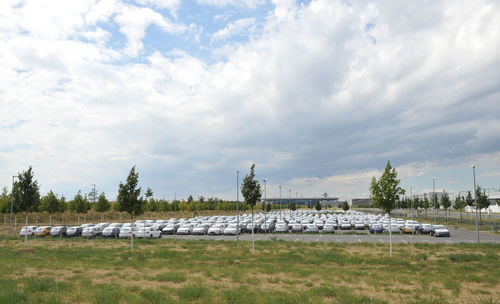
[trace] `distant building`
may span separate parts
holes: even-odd
[[[354,207],[370,207],[372,204],[372,200],[369,198],[353,198],[350,205]]]
[[[324,207],[331,207],[338,206],[339,198],[328,197],[308,198],[303,197],[304,198],[269,198],[268,197],[267,202],[273,204],[280,204],[280,203],[284,206],[288,206],[289,203],[294,202],[295,202],[296,205],[300,205],[304,206],[313,207],[315,206],[317,201],[319,201],[323,208]]]

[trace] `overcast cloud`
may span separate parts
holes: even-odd
[[[236,170],[241,170],[240,178],[247,173],[251,163],[255,163],[258,177],[270,180],[268,197],[278,195],[278,185],[283,185],[283,195],[319,196],[323,193],[343,198],[368,195],[370,177],[380,174],[388,159],[399,171],[403,186],[413,185],[418,193],[432,189],[432,177],[439,177],[438,188],[454,192],[473,188],[470,164],[477,164],[479,184],[500,189],[500,4],[496,1],[297,1],[286,0],[260,1],[200,0],[196,3],[173,0],[154,0],[18,1],[0,1],[0,186],[10,186],[11,176],[32,166],[45,194],[51,189],[70,198],[80,189],[88,193],[93,182],[114,200],[120,180],[124,181],[131,167],[136,164],[142,187],[152,187],[157,197],[216,196],[229,199],[236,198]]]

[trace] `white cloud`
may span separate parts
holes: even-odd
[[[127,44],[125,52],[128,56],[136,56],[139,52],[143,50],[143,45],[142,41],[145,34],[146,28],[152,24],[159,26],[164,31],[171,34],[179,34],[185,31],[186,27],[172,22],[160,14],[149,8],[140,8],[132,6],[124,6],[114,19],[120,26],[120,30],[127,38]]]
[[[276,7],[263,22],[262,31],[255,34],[251,29],[258,18],[248,17],[232,23],[216,34],[219,50],[211,50],[209,45],[201,46],[221,56],[222,60],[208,63],[187,48],[170,51],[155,51],[142,61],[144,37],[149,26],[155,26],[172,35],[200,32],[204,24],[184,25],[169,19],[156,10],[162,4],[142,1],[144,8],[117,1],[84,1],[72,5],[51,0],[45,5],[29,1],[24,5],[2,2],[0,12],[0,107],[1,117],[0,126],[0,176],[8,176],[32,164],[45,192],[48,188],[73,190],[95,182],[111,194],[133,164],[138,166],[142,182],[154,188],[159,195],[209,193],[233,193],[234,169],[246,170],[252,162],[256,162],[258,175],[308,196],[327,192],[332,196],[366,195],[371,176],[381,172],[389,157],[403,179],[427,185],[426,177],[444,171],[442,181],[466,180],[454,172],[474,161],[487,181],[500,166],[498,138],[500,59],[499,6],[491,2],[428,2],[421,11],[389,2],[345,5],[341,2],[317,0],[301,7],[292,2],[275,1]],[[127,39],[124,51],[113,45],[116,33],[104,26],[115,23]],[[258,6],[261,1],[200,1],[204,4]],[[253,36],[248,41],[234,44],[230,37],[247,33]],[[180,12],[172,2],[165,2],[163,8]],[[365,31],[367,23],[374,24],[369,31]]]
[[[145,5],[152,5],[155,7],[169,10],[170,14],[175,17],[177,17],[177,10],[180,8],[181,4],[181,0],[136,0],[136,2]]]
[[[198,3],[206,5],[225,6],[243,6],[251,8],[254,8],[265,3],[265,0],[198,0]]]
[[[256,22],[255,18],[242,18],[244,19],[239,19],[226,25],[223,29],[221,29],[215,33],[212,37],[212,41],[222,40],[223,41],[227,40],[227,39],[239,34],[248,32],[252,32],[252,28],[254,28]]]

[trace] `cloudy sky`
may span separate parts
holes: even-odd
[[[340,198],[368,195],[371,176],[379,176],[388,159],[398,169],[403,187],[422,193],[432,189],[432,178],[437,176],[436,188],[454,192],[473,188],[471,164],[477,165],[477,182],[485,187],[500,187],[500,3],[496,1],[351,1],[320,0],[310,1],[280,0],[1,0],[0,6],[0,186],[10,186],[12,176],[32,165],[43,194],[51,189],[70,198],[80,189],[88,194],[92,184],[114,198],[120,181],[124,181],[131,167],[136,165],[143,188],[151,187],[158,198],[186,197],[190,194],[236,199],[236,170],[241,170],[240,178],[249,172],[250,163],[255,163],[258,179],[268,179],[268,197],[278,197],[278,185],[282,185],[283,196],[319,196],[323,193]]]

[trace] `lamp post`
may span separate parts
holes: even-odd
[[[280,210],[280,220],[282,219],[282,215],[281,200],[281,185],[277,186],[279,187],[279,192],[280,204],[279,202]]]
[[[478,206],[477,199],[476,186],[475,169],[475,165],[471,165],[470,167],[472,168],[473,172],[474,190],[474,195],[476,214],[476,223],[477,239],[477,243],[479,246],[480,240],[478,224]]]
[[[265,210],[264,209],[265,220],[265,224],[264,222],[265,228],[265,232],[267,235],[267,205],[266,188],[267,180],[265,179],[263,179],[264,185],[264,204]]]
[[[13,200],[14,180],[15,178],[19,178],[19,176],[12,176],[12,187],[10,201],[11,199],[10,210],[10,221],[9,236],[12,236],[12,223],[13,205]]]
[[[238,170],[236,171],[237,175],[237,188],[236,186],[237,194],[237,241],[239,242],[240,229],[239,220],[239,174],[240,170]]]
[[[176,219],[176,207],[177,203],[176,196],[176,191],[174,194],[174,203],[173,201],[174,205],[174,219]]]
[[[410,218],[413,219],[413,188],[412,190],[413,186],[414,185],[410,185],[411,190],[410,191],[410,216],[411,214]]]
[[[435,225],[437,222],[437,212],[436,208],[437,198],[435,191],[435,181],[439,179],[437,178],[433,178],[433,199],[434,215]]]

